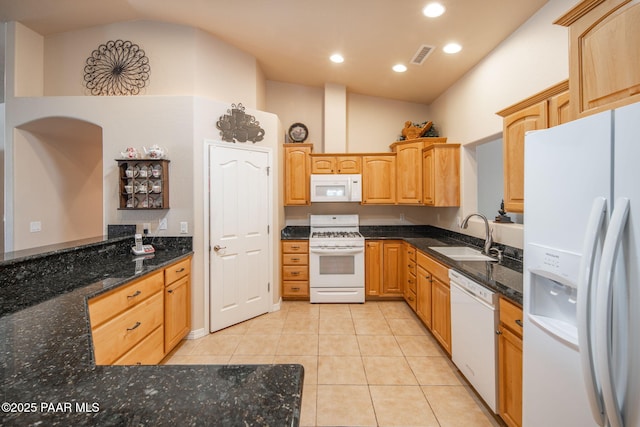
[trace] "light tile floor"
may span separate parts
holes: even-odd
[[[445,427],[500,426],[461,377],[456,368],[413,312],[404,302],[367,302],[363,304],[311,304],[307,302],[283,302],[280,311],[266,314],[199,339],[183,341],[165,360],[165,364],[248,364],[299,363],[305,367],[301,420],[301,426],[440,426]]]

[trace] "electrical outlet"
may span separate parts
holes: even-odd
[[[400,213],[400,221],[402,224],[405,220],[405,215],[404,213]]]
[[[159,224],[158,229],[161,230],[166,230],[167,228],[167,219],[165,218],[163,218],[159,220]]]
[[[151,228],[151,224],[149,223],[143,223],[143,234],[148,234]]]
[[[30,232],[39,232],[42,230],[42,226],[41,221],[32,221],[34,222],[30,222]]]
[[[187,234],[188,232],[188,222],[184,221],[182,222],[180,222],[180,233],[183,234]]]

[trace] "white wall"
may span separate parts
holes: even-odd
[[[120,39],[130,41],[138,45],[148,57],[151,70],[148,84],[141,93],[145,95],[200,95],[230,103],[241,103],[249,107],[255,107],[257,100],[256,96],[258,68],[255,58],[201,30],[180,25],[147,21],[131,21],[51,35],[44,38],[44,95],[49,96],[90,95],[83,84],[84,67],[92,52],[107,41]]]
[[[575,5],[578,0],[550,0],[547,4],[434,102],[431,106],[435,123],[440,124],[441,135],[449,137],[449,141],[459,142],[466,145],[493,139],[502,132],[502,118],[494,113],[568,78],[568,30],[564,27],[553,25],[554,21]],[[462,217],[476,210],[476,163],[474,147],[463,147],[461,170],[462,197],[460,210],[446,212],[434,221],[433,225],[459,231],[457,225]],[[518,248],[523,248],[523,229],[521,225],[507,225],[493,224],[495,240]],[[474,220],[466,232],[478,237],[484,236],[484,225]]]

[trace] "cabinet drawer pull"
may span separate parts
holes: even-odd
[[[300,258],[291,258],[291,261],[296,262],[300,261]]]
[[[178,273],[182,272],[186,269],[184,267],[180,268],[181,269],[174,271],[177,273]]]
[[[300,246],[296,246],[298,245],[294,246],[291,246],[292,249],[300,249]]]
[[[171,289],[167,291],[170,295],[171,294],[175,291]]]
[[[292,287],[291,289],[294,291],[299,291],[300,289],[300,287]]]
[[[518,319],[516,319],[515,322],[518,326],[523,327],[523,323],[522,320]]]
[[[140,290],[136,290],[136,292],[131,295],[129,295],[128,294],[127,299],[134,298],[141,294],[141,291]]]
[[[412,279],[408,279],[408,283],[413,284],[413,280]]]
[[[127,328],[127,331],[132,331],[136,329],[140,326],[141,326],[141,322],[137,321],[139,322],[134,323],[136,324],[130,328]]]
[[[409,297],[407,298],[411,301],[414,301],[414,298],[413,297]]]
[[[298,271],[293,271],[295,272],[291,272],[292,277],[293,276],[297,276],[300,275],[300,272]]]

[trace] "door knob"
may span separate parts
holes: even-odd
[[[220,245],[215,245],[213,248],[215,252],[217,252],[223,249],[226,249],[226,247],[218,246]]]

